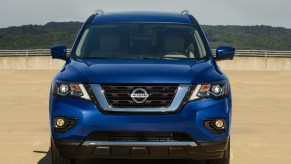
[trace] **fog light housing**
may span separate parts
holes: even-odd
[[[213,118],[215,119],[210,119],[204,120],[204,124],[205,128],[209,130],[215,134],[222,134],[226,132],[226,123],[225,119],[221,118]]]
[[[76,118],[58,117],[57,116],[54,120],[54,132],[59,133],[64,133],[68,131],[73,128],[76,124],[77,120]]]

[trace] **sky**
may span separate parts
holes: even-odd
[[[121,11],[164,11],[179,12],[186,9],[203,25],[267,25],[281,27],[291,28],[291,0],[82,0],[4,0],[0,0],[0,28],[12,26],[17,26],[31,24],[43,25],[52,21],[58,22],[65,21],[79,21],[84,22],[95,10],[100,9],[106,12]]]

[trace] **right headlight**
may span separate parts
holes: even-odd
[[[67,97],[69,96],[83,99],[88,100],[90,100],[90,97],[87,92],[83,84],[77,83],[68,82],[60,81],[53,81],[52,84],[52,91],[54,95],[62,97]]]
[[[222,81],[220,82],[216,82],[204,84],[198,84],[192,94],[190,98],[189,97],[189,101],[197,100],[198,99],[209,98],[213,98],[217,99],[225,97],[228,94],[229,90],[229,82],[227,81]]]

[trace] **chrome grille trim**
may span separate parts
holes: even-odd
[[[178,85],[121,85],[123,84],[117,85],[110,85],[102,84],[101,86],[104,92],[106,98],[108,102],[112,107],[123,108],[165,108],[169,106],[172,102],[177,91],[178,87]],[[132,97],[135,96],[137,97]],[[142,96],[144,97],[139,97]]]
[[[184,98],[187,93],[190,86],[189,84],[181,84],[179,85],[175,96],[170,106],[162,108],[126,108],[114,107],[110,106],[110,105],[107,100],[103,90],[100,84],[90,84],[90,85],[95,96],[99,103],[99,104],[103,110],[110,112],[154,112],[172,112],[176,111],[179,107]]]
[[[123,142],[105,141],[85,141],[83,144],[83,146],[132,146],[130,147],[135,146],[187,146],[194,147],[199,146],[194,142]]]

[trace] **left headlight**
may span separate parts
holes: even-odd
[[[228,94],[229,90],[229,82],[227,81],[220,81],[222,82],[217,82],[205,84],[198,84],[192,94],[190,98],[189,97],[189,101],[191,101],[199,99],[208,98],[212,98],[219,99],[224,97]]]
[[[62,97],[66,97],[68,96],[80,98],[87,100],[90,100],[90,97],[87,92],[83,84],[69,82],[55,81],[53,82],[52,83],[52,93],[55,95]]]

